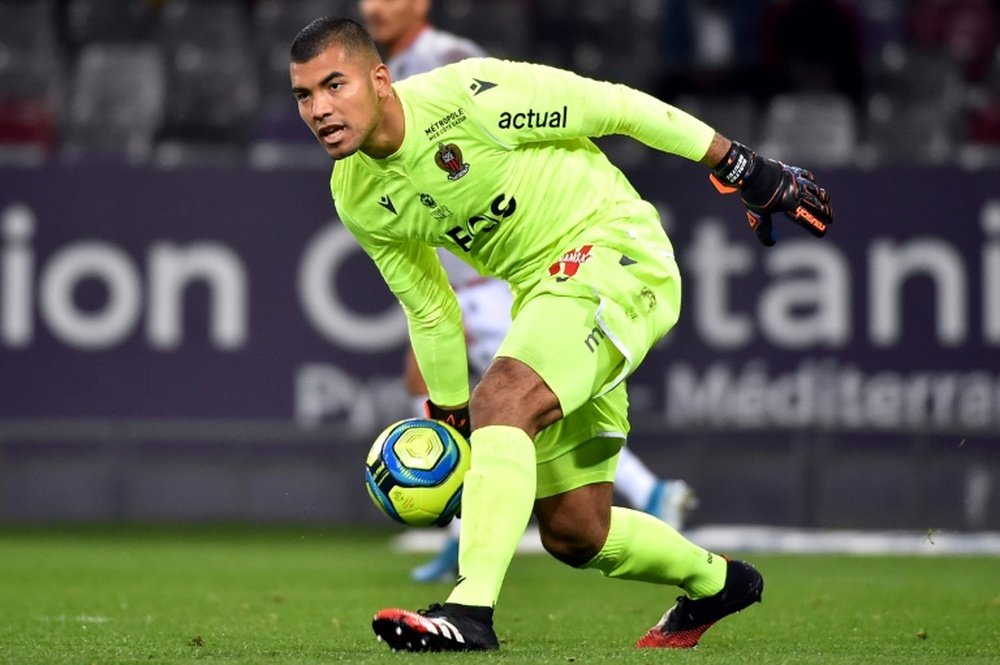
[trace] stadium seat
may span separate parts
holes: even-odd
[[[57,91],[61,72],[60,55],[55,27],[55,15],[52,2],[42,1],[13,2],[9,0],[2,0],[0,4],[0,96],[8,97],[25,94],[46,96]]]
[[[944,109],[953,110],[961,106],[965,92],[965,85],[958,64],[944,53],[905,45],[893,42],[885,47],[872,75],[871,91],[876,94],[880,93],[904,101],[934,101]]]
[[[144,160],[149,156],[155,134],[162,121],[166,90],[163,56],[159,48],[152,44],[110,44],[94,43],[84,47],[77,59],[74,71],[65,140],[65,150],[68,157],[76,157],[85,154],[119,155],[132,160]]]
[[[958,141],[956,134],[956,115],[935,100],[917,100],[877,93],[870,98],[866,115],[864,133],[873,165],[938,164],[946,162],[954,156]]]
[[[156,18],[154,4],[146,0],[67,0],[64,21],[66,38],[75,51],[87,44],[95,42],[129,42],[149,40]]]
[[[528,52],[531,34],[528,8],[525,0],[454,0],[447,3],[441,3],[441,11],[436,13],[436,19],[440,28],[471,39],[481,45],[490,55],[523,60],[528,59]]]
[[[57,133],[57,111],[63,104],[62,94],[65,79],[56,37],[54,4],[47,0],[25,1],[17,2],[6,0],[0,2],[0,163],[15,165],[36,165],[44,161],[53,149]]]
[[[0,97],[0,165],[13,166],[38,166],[44,163],[55,147],[57,135],[55,112],[50,101],[41,97],[17,96],[15,97]]]
[[[853,159],[858,137],[857,119],[851,102],[845,95],[831,92],[784,93],[773,98],[765,109],[759,150],[768,155],[786,161],[831,166],[848,165]]]
[[[980,84],[976,85],[969,104],[969,140],[974,143],[1000,148],[1000,45],[998,47],[989,70]]]
[[[243,3],[226,0],[203,2],[173,0],[164,8],[157,38],[165,52],[168,90],[165,117],[160,137],[165,140],[216,143],[220,141],[244,142],[248,139],[258,101],[257,73],[250,47],[249,14]]]

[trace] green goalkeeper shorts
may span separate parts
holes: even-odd
[[[625,379],[634,371],[650,349],[677,321],[680,308],[681,281],[670,243],[658,224],[637,224],[635,219],[601,225],[594,241],[575,243],[555,258],[547,274],[515,302],[513,323],[496,355],[515,358],[531,367],[558,397],[564,417],[538,434],[535,441],[538,467],[538,498],[555,495],[588,484],[613,480],[619,451],[629,430]]]

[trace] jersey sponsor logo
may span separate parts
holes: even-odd
[[[497,126],[502,129],[566,128],[568,119],[568,107],[564,105],[561,110],[543,111],[537,111],[529,108],[526,112],[513,112],[505,111],[500,114]]]
[[[465,175],[469,171],[470,165],[464,162],[462,153],[459,147],[453,143],[444,144],[440,142],[438,150],[435,154],[434,159],[437,166],[446,172],[449,180],[454,181],[459,179]]]
[[[470,90],[473,92],[473,96],[476,96],[481,93],[498,86],[497,84],[479,79],[473,77],[473,82],[470,86]]]
[[[446,230],[445,235],[465,252],[470,252],[477,235],[491,231],[503,220],[513,215],[516,210],[517,204],[515,197],[501,194],[493,199],[488,212],[470,217],[465,226],[458,225]]]
[[[420,193],[419,198],[420,202],[427,208],[432,216],[437,220],[441,221],[451,217],[453,213],[447,206],[438,204],[432,196],[426,193]]]
[[[550,276],[554,276],[557,281],[562,282],[568,280],[576,274],[582,264],[589,260],[591,256],[590,251],[593,245],[585,245],[580,248],[571,250],[563,254],[558,261],[551,265],[548,270]]]
[[[383,207],[390,212],[395,215],[398,213],[391,199],[388,195],[383,195],[379,201],[379,205]]]
[[[464,109],[460,107],[455,110],[431,124],[431,125],[424,129],[426,139],[430,141],[435,140],[449,130],[459,125],[467,119]]]

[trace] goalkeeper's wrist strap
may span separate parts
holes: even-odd
[[[446,409],[438,406],[429,400],[425,401],[425,410],[427,417],[436,420],[443,422],[453,427],[462,434],[467,436],[470,428],[470,417],[468,405],[454,409]]]
[[[755,168],[758,158],[755,152],[738,142],[732,141],[731,147],[723,158],[713,169],[714,174],[723,184],[741,189],[745,187],[748,177],[752,178],[755,172]]]
[[[714,174],[721,183],[730,187],[735,187],[743,192],[743,200],[751,204],[765,205],[773,198],[780,184],[782,172],[780,164],[772,160],[764,159],[743,144],[733,141],[728,153],[713,169]]]

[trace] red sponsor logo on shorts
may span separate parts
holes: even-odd
[[[571,250],[563,254],[557,262],[551,265],[548,269],[550,276],[555,276],[557,281],[564,281],[574,276],[577,272],[580,266],[590,258],[590,251],[593,245],[585,245],[580,248]]]

